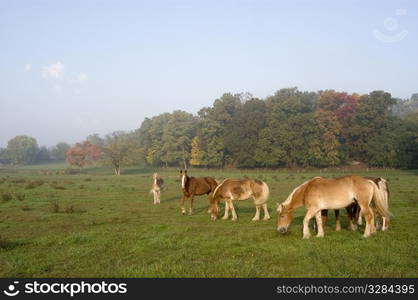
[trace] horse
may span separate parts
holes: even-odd
[[[153,179],[152,188],[150,192],[151,194],[152,192],[154,196],[154,200],[153,204],[160,204],[161,198],[160,199],[161,193],[161,192],[164,188],[164,181],[157,172],[153,174]]]
[[[357,203],[353,203],[346,207],[346,209],[349,221],[349,228],[353,231],[357,230],[357,224],[362,225],[362,219],[359,206]],[[383,194],[384,200],[388,208],[389,190],[388,184],[386,180],[380,177],[363,177],[366,179],[372,180],[379,188],[379,189]],[[335,210],[336,226],[336,231],[341,230],[341,227],[339,217],[339,210]],[[380,227],[380,223],[377,223],[383,232],[388,229],[388,223],[386,218],[382,216],[382,226]],[[328,217],[328,210],[322,210],[321,212],[323,224],[325,225]],[[376,218],[379,213],[375,209]]]
[[[370,205],[373,202],[379,214],[389,220],[391,214],[388,209],[387,203],[377,185],[371,180],[358,176],[347,176],[333,179],[328,179],[320,177],[316,177],[302,184],[295,188],[284,202],[278,205],[277,210],[278,215],[277,226],[277,231],[282,234],[286,233],[291,222],[292,222],[294,209],[303,205],[308,209],[303,221],[303,238],[306,239],[310,238],[309,221],[314,215],[318,226],[317,237],[324,237],[321,210],[326,209],[338,209],[346,207],[352,203],[357,202],[361,209],[362,213],[366,220],[366,224],[363,236],[364,238],[368,237],[376,231],[374,220],[374,212]]]
[[[193,210],[193,206],[194,196],[198,196],[206,194],[210,196],[218,185],[217,181],[211,177],[189,177],[186,170],[180,170],[180,176],[181,186],[183,194],[181,201],[181,211],[183,215],[187,212],[186,211],[184,206],[184,202],[186,198],[190,199],[189,215],[191,215]]]
[[[212,220],[216,220],[219,213],[219,203],[222,199],[225,201],[225,212],[222,219],[229,219],[229,210],[232,210],[232,220],[236,220],[237,216],[232,200],[246,200],[250,198],[253,198],[256,209],[256,213],[252,220],[257,222],[260,218],[260,208],[262,207],[264,211],[264,220],[271,219],[268,211],[266,202],[267,202],[269,194],[269,190],[268,186],[265,182],[255,179],[233,180],[235,179],[225,179],[222,183],[217,186],[211,198],[211,216]]]
[[[387,182],[384,178],[378,177],[363,177],[370,180],[371,180],[378,186],[384,200],[386,206],[389,207],[389,198],[390,194],[389,190],[389,186]],[[382,231],[386,231],[388,229],[389,225],[389,219],[388,219],[384,216],[380,215],[374,206],[372,208],[377,212],[376,217],[379,215],[381,216],[382,220],[382,225],[380,225],[380,222],[377,222],[378,226]],[[362,219],[361,212],[359,209],[357,217],[357,223],[361,225],[362,223]]]

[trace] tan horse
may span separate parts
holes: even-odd
[[[217,219],[219,212],[219,202],[224,199],[225,203],[225,211],[223,219],[228,219],[230,209],[232,212],[232,220],[236,220],[237,216],[232,200],[245,200],[253,197],[256,208],[256,214],[252,220],[257,222],[260,218],[260,208],[264,208],[264,220],[271,219],[268,211],[266,202],[268,201],[269,191],[268,185],[264,182],[256,179],[252,180],[252,179],[241,180],[225,179],[215,190],[211,199],[211,216],[213,220]]]
[[[384,202],[387,207],[389,207],[389,186],[387,182],[384,178],[378,177],[364,177],[367,179],[371,180],[379,187],[379,191],[382,193],[382,197]],[[389,226],[389,219],[388,219],[384,216],[380,215],[378,210],[377,210],[375,206],[372,206],[376,215],[376,217],[380,216],[382,220],[381,226],[379,220],[376,220],[379,228],[383,231],[387,230]],[[357,223],[361,225],[362,224],[362,220],[361,209],[358,213],[358,218]]]
[[[153,204],[160,204],[161,200],[161,192],[164,188],[164,181],[157,172],[153,174],[153,179],[152,188],[150,192],[151,194],[152,192],[154,196],[154,200]]]
[[[371,180],[356,176],[346,176],[341,178],[329,179],[316,177],[295,188],[285,201],[277,207],[278,216],[277,227],[277,231],[282,234],[286,233],[293,218],[293,213],[295,209],[303,205],[308,209],[303,221],[303,238],[310,238],[309,220],[315,216],[318,229],[317,237],[324,237],[323,225],[321,217],[321,210],[326,209],[340,209],[346,207],[352,203],[357,202],[366,221],[366,225],[363,237],[368,237],[376,231],[374,220],[374,214],[373,209],[369,206],[373,203],[381,216],[383,216],[389,220],[390,214],[387,206],[377,185]]]
[[[189,215],[191,215],[193,211],[193,206],[194,196],[205,195],[205,194],[209,195],[209,200],[211,195],[217,186],[218,184],[214,178],[210,177],[189,177],[186,170],[180,170],[180,177],[181,185],[183,193],[183,196],[181,200],[181,211],[184,215],[186,211],[184,206],[184,202],[186,198],[190,198],[190,204]]]

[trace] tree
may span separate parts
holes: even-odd
[[[197,136],[192,139],[191,148],[191,155],[190,164],[194,166],[198,166],[202,165],[201,158],[202,152],[201,154],[200,145],[200,140],[199,136]]]
[[[106,141],[102,138],[101,138],[99,134],[95,133],[96,134],[92,134],[86,137],[86,140],[91,142],[93,144],[99,147],[100,147],[104,146],[105,142]]]
[[[43,146],[39,148],[33,160],[34,163],[43,163],[50,162],[51,160],[50,153],[48,149],[44,146]]]
[[[36,139],[28,136],[23,135],[21,136],[17,136],[12,139],[8,141],[7,152],[8,159],[9,159],[11,164],[18,165],[26,165],[32,163],[34,160],[38,151],[38,145]]]
[[[115,175],[121,175],[121,167],[126,163],[129,156],[129,152],[133,147],[133,142],[129,139],[129,135],[125,132],[121,131],[117,131],[107,135],[105,139],[104,144],[101,148],[104,154],[104,162],[112,165],[114,169]]]
[[[68,143],[63,142],[59,142],[61,143],[58,143],[50,149],[50,156],[52,160],[57,161],[65,161],[66,157],[66,154],[71,147]]]
[[[84,141],[83,143],[78,143],[74,146],[70,148],[66,154],[66,159],[69,164],[77,166],[81,168],[87,165],[93,164],[101,159],[103,154],[101,150],[98,146],[94,145],[89,141]]]

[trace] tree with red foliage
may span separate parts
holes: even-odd
[[[66,159],[69,164],[74,165],[80,167],[80,168],[93,163],[101,159],[103,154],[101,149],[97,146],[93,144],[89,141],[85,141],[81,143],[76,143],[76,145],[70,148],[66,154]]]

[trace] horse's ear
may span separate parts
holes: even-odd
[[[182,168],[180,171],[180,174],[182,174]]]
[[[184,173],[187,174],[187,170],[184,170]]]

